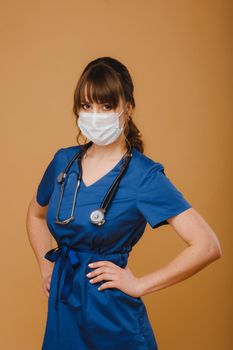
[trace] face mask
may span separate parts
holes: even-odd
[[[80,129],[85,136],[96,144],[99,145],[107,145],[112,143],[119,137],[123,130],[123,127],[119,127],[119,118],[123,111],[121,113],[115,112],[103,112],[99,113],[91,112],[80,112],[78,117],[77,123]]]

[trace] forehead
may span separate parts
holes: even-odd
[[[109,84],[98,81],[87,81],[82,85],[80,89],[80,102],[84,102],[100,104],[107,103],[111,104],[113,107],[117,107],[117,106],[122,104],[122,99],[120,91],[116,91],[118,90],[113,86],[109,85]]]

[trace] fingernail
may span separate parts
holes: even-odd
[[[93,266],[93,263],[89,263],[88,266],[91,267]]]

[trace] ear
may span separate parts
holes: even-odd
[[[127,114],[130,116],[133,110],[133,107],[131,103],[129,102],[127,102],[126,105]]]

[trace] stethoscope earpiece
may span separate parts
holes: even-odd
[[[58,183],[64,182],[63,181],[66,175],[64,172],[62,172],[58,175],[57,179]]]

